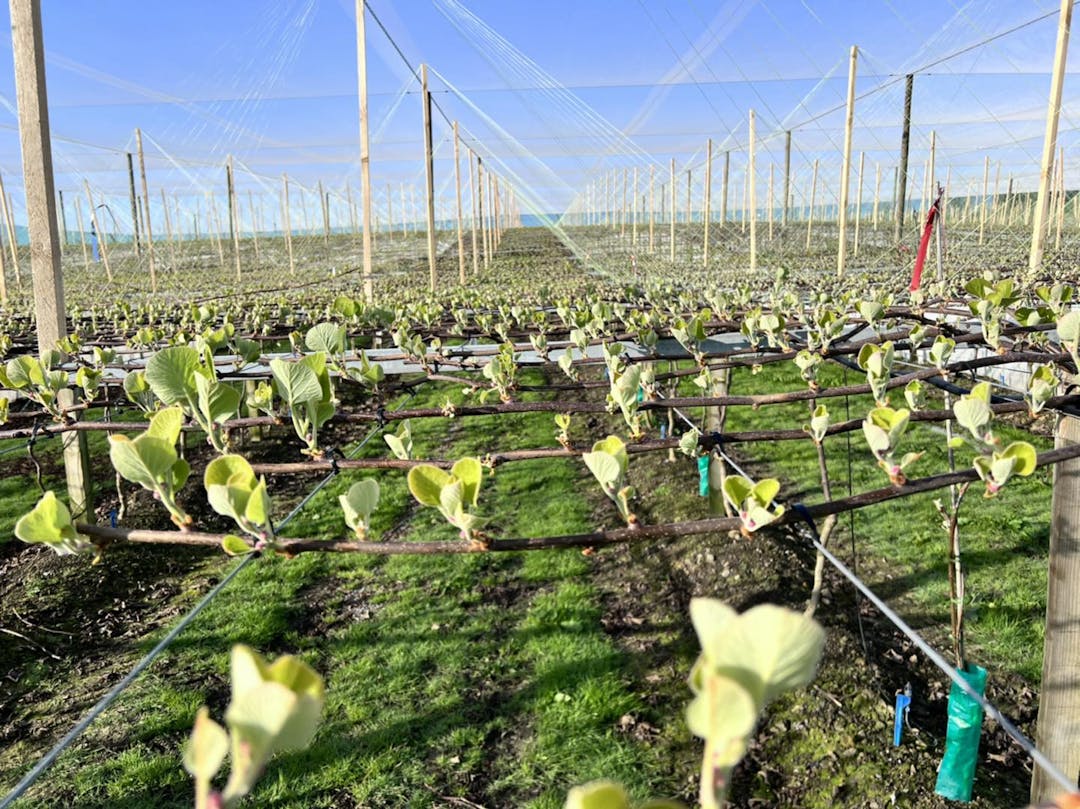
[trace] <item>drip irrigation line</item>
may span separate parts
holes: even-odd
[[[54,764],[58,757],[86,731],[90,726],[175,640],[231,581],[260,554],[254,553],[246,556],[185,615],[152,650],[145,655],[117,684],[104,695],[82,719],[44,756],[33,767],[0,802],[0,809],[7,809]],[[277,526],[277,531],[283,528],[338,474],[335,468],[301,500]],[[386,426],[381,423],[372,429],[349,454],[355,455],[378,433]],[[414,391],[409,392],[410,397],[414,395]]]
[[[880,598],[854,573],[822,544],[815,524],[805,505],[794,504],[793,509],[809,526],[813,534],[812,541],[815,548],[843,575],[892,623],[902,632],[943,672],[970,697],[979,703],[982,707],[1017,744],[1055,781],[1068,793],[1075,793],[1076,785],[1051,761],[994,705],[967,682],[952,665]]]

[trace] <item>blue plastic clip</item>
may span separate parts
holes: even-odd
[[[117,514],[117,510],[115,509],[111,509],[109,517],[110,517],[110,526],[114,529],[118,527]]]
[[[660,439],[662,440],[666,439],[667,435],[667,424],[661,424],[659,429],[660,431]]]
[[[909,712],[912,699],[912,687],[910,683],[907,683],[902,691],[897,692],[896,697],[894,719],[894,746],[900,746],[902,737],[903,727],[908,721]]]

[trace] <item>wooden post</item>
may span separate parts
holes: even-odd
[[[855,94],[855,86],[858,50],[857,46],[852,46],[850,52],[849,72],[847,93],[844,140],[839,203],[839,238],[837,260],[837,276],[842,277],[844,273],[847,245],[846,241],[847,211],[849,196],[850,172]]]
[[[242,281],[240,248],[239,219],[234,180],[233,161],[232,155],[228,155],[227,160],[228,199],[227,200],[231,233],[233,243],[234,259],[236,271],[236,278],[238,282]]]
[[[785,152],[782,214],[781,227],[786,227],[788,220],[791,180],[791,150],[792,134],[791,130],[786,130],[785,135]]]
[[[865,163],[865,152],[860,151],[857,181],[857,191],[855,201],[855,208],[854,215],[855,225],[853,243],[853,257],[857,257],[859,252],[860,226],[862,218],[863,182]]]
[[[749,112],[748,161],[747,175],[748,191],[748,205],[750,220],[749,224],[750,232],[750,272],[755,273],[757,266],[757,251],[756,230],[757,214],[756,191],[755,148],[755,114],[753,108]]]
[[[434,292],[436,285],[436,243],[434,201],[434,177],[431,108],[431,98],[428,86],[428,67],[426,63],[421,65],[421,76],[423,111],[426,191],[426,215],[428,258],[429,264],[429,283],[430,291]]]
[[[133,239],[136,257],[141,257],[141,241],[139,215],[134,176],[133,159],[132,153],[126,152],[126,159],[128,171],[129,187],[129,196],[131,212]]]
[[[106,272],[107,279],[111,283],[113,279],[108,258],[107,240],[99,225],[98,219],[96,215],[96,207],[88,181],[84,180],[84,186],[90,209],[91,223],[93,232],[97,235],[100,255]],[[2,188],[2,184],[0,184],[0,196],[3,195]]]
[[[638,187],[638,167],[635,165],[633,169],[633,181],[632,192],[633,208],[631,212],[632,224],[632,242],[633,248],[636,252],[637,247],[638,229],[637,201],[638,197],[637,191]]]
[[[10,0],[10,7],[18,119],[26,200],[36,327],[39,355],[51,350],[67,334],[65,301],[56,213],[40,4],[39,0]],[[85,432],[68,431],[62,437],[69,506],[72,515],[88,523],[95,521]],[[73,405],[73,393],[69,387],[58,392],[57,401],[61,407]]]
[[[141,134],[141,130],[138,126],[135,130],[137,151],[143,198],[142,222],[146,230],[146,242],[148,254],[148,266],[150,275],[152,292],[157,292],[155,261],[152,228],[152,219],[150,210],[149,195],[145,167],[144,153]]]
[[[1064,223],[1065,211],[1064,159],[1064,148],[1060,146],[1057,170],[1057,186],[1058,190],[1057,201],[1056,230],[1055,241],[1055,249],[1060,250],[1062,239],[1062,231]]]
[[[905,82],[905,96],[898,176],[895,187],[896,195],[895,228],[894,241],[898,244],[902,242],[905,216],[906,200],[906,188],[908,180],[908,162],[910,138],[911,116],[911,107],[913,88],[913,74],[907,74]]]
[[[254,254],[256,265],[260,264],[260,252],[258,238],[259,226],[259,222],[256,208],[254,204],[253,193],[249,188],[247,194],[248,198]],[[166,209],[166,219],[168,218]],[[170,243],[171,241],[171,232],[170,234]]]
[[[469,149],[470,191],[471,213],[470,223],[471,227],[471,242],[472,264],[474,277],[479,274],[479,257],[477,231],[478,221],[478,207],[477,186],[476,167],[474,163],[474,154]]]
[[[84,261],[84,269],[90,270],[90,258],[86,241],[84,225],[81,214],[81,208],[76,202],[75,209],[77,227],[80,235],[80,239]]]
[[[878,230],[879,218],[879,204],[881,180],[881,164],[877,161],[875,175],[875,187],[873,205],[872,222],[874,231]]]
[[[649,208],[649,254],[655,253],[655,235],[654,231],[655,221],[655,206],[654,193],[655,171],[655,164],[650,161],[648,206]]]
[[[709,257],[709,243],[711,211],[711,190],[712,168],[712,138],[707,138],[706,169],[704,191],[703,218],[703,267],[707,268]]]
[[[69,238],[68,229],[66,221],[66,215],[63,197],[63,190],[58,190],[58,209],[60,232],[60,245],[62,254],[69,245]]]
[[[466,270],[464,248],[462,197],[458,127],[456,119],[453,124],[455,179],[456,201],[456,224],[459,266],[459,281],[463,286],[466,282]]]
[[[721,188],[721,204],[720,219],[722,227],[726,224],[728,215],[729,177],[730,171],[730,151],[725,151],[724,156],[724,164],[722,173]]]
[[[812,230],[814,215],[814,210],[816,191],[819,160],[815,158],[813,166],[807,220],[806,252],[809,252],[811,246]]]
[[[670,229],[670,263],[675,264],[676,201],[675,172],[675,161],[673,157],[670,162],[670,206],[671,210]]]
[[[978,244],[982,245],[984,241],[984,232],[987,215],[989,186],[988,188],[989,176],[989,155],[985,155],[984,160],[983,189],[982,194],[982,203],[980,207],[980,218],[979,227]]]
[[[485,270],[489,267],[489,257],[487,227],[485,212],[484,192],[486,184],[486,175],[481,157],[477,154],[477,210],[480,229],[480,243],[482,263]]]
[[[1049,548],[1049,565],[1042,681],[1035,744],[1050,760],[1071,777],[1080,770],[1080,690],[1075,686],[1080,678],[1080,605],[1075,597],[1080,581],[1080,459],[1073,459],[1054,465]],[[1034,803],[1051,800],[1060,793],[1061,787],[1036,765],[1032,777],[1031,798]],[[1055,447],[1071,446],[1080,443],[1080,419],[1064,415],[1058,424]]]
[[[14,222],[12,208],[9,197],[6,192],[2,176],[0,174],[0,214],[2,214],[8,238],[8,245],[11,255],[14,271],[17,279],[20,279],[20,272],[18,260],[17,243],[17,237]]]
[[[283,173],[282,178],[283,184],[282,203],[283,227],[285,242],[289,260],[289,267],[290,275],[295,275],[295,262],[293,253],[289,195],[289,186],[287,174]]]
[[[323,223],[324,246],[329,246],[330,227],[329,216],[329,207],[328,198],[324,190],[321,180],[317,181],[317,190],[320,203],[320,207]]]
[[[770,242],[773,240],[774,220],[774,174],[775,164],[770,161],[769,168],[769,180],[767,194],[767,207],[766,205],[768,228],[768,238]]]
[[[1045,239],[1043,227],[1047,215],[1050,175],[1057,143],[1058,121],[1060,112],[1062,93],[1073,7],[1073,0],[1061,0],[1058,30],[1040,172],[1040,182],[1038,192],[1029,258],[1029,269],[1033,274],[1041,268]]]
[[[170,218],[168,202],[164,188],[162,188],[161,193],[166,231],[170,252],[170,259],[173,269],[177,267],[176,256],[175,240]]]

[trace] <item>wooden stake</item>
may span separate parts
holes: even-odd
[[[631,215],[632,223],[632,242],[633,248],[636,252],[638,240],[638,218],[637,211],[638,167],[635,165],[633,169],[633,175],[632,198],[634,205]]]
[[[228,155],[227,160],[228,196],[227,200],[229,215],[236,273],[236,279],[239,283],[242,279],[240,247],[239,219],[234,180],[232,155]]]
[[[17,243],[17,233],[15,228],[12,207],[9,197],[6,193],[2,175],[0,175],[0,207],[8,237],[8,245],[11,255],[14,271],[17,281],[21,287],[21,273],[18,260]]]
[[[749,224],[750,232],[750,270],[753,274],[757,268],[757,249],[756,232],[757,212],[756,189],[755,150],[755,114],[752,108],[749,112],[748,165],[747,176],[750,220]]]
[[[730,168],[730,151],[725,151],[721,183],[721,204],[720,219],[722,226],[726,225],[728,213],[729,180]]]
[[[40,4],[39,0],[11,0],[10,7],[18,118],[27,209],[36,328],[39,356],[52,350],[67,333],[65,301],[56,213]],[[78,518],[93,524],[95,520],[85,432],[70,431],[63,434],[64,460],[70,513]],[[64,388],[57,394],[57,403],[62,407],[73,405],[73,394],[70,388]]]
[[[131,213],[133,241],[136,256],[141,258],[141,241],[138,205],[135,186],[133,163],[133,156],[130,152],[126,152],[126,159],[128,171],[129,185],[129,196]]]
[[[649,172],[649,195],[648,199],[649,215],[649,250],[650,254],[655,254],[655,235],[654,231],[655,221],[654,179],[655,173],[655,164],[650,163]]]
[[[873,228],[876,232],[879,222],[879,204],[881,180],[881,164],[877,161],[875,175],[875,186],[872,217]]]
[[[1058,30],[1040,172],[1040,178],[1029,259],[1029,269],[1033,274],[1041,270],[1044,246],[1043,224],[1046,219],[1050,177],[1054,155],[1057,144],[1058,121],[1060,112],[1062,93],[1073,7],[1073,0],[1061,0]]]
[[[773,240],[774,220],[774,172],[775,164],[770,161],[769,168],[769,180],[767,194],[767,211],[768,233],[768,238],[770,242]]]
[[[484,269],[488,269],[489,263],[489,255],[485,201],[484,196],[486,184],[486,174],[483,167],[482,159],[477,155],[477,208],[480,227],[480,244],[482,256],[482,262]]]
[[[431,98],[428,86],[428,64],[421,64],[421,78],[423,111],[426,193],[426,212],[427,242],[429,266],[429,283],[430,291],[434,292],[436,285],[436,243],[434,201],[434,179],[431,107]]]
[[[786,227],[788,220],[791,183],[791,152],[792,134],[791,130],[786,130],[785,135],[785,152],[784,173],[783,196],[781,220],[782,227]]]
[[[846,239],[847,211],[849,196],[850,172],[855,94],[855,86],[858,50],[857,46],[852,46],[850,52],[849,72],[845,121],[845,129],[839,203],[839,239],[837,261],[837,276],[842,277],[844,273],[847,244]]]
[[[815,159],[813,165],[807,220],[807,227],[806,250],[809,253],[811,246],[812,230],[814,215],[814,209],[816,192],[818,168],[819,160]]]
[[[709,252],[709,242],[711,218],[711,190],[712,168],[712,139],[708,137],[707,142],[703,213],[703,267],[708,268]]]
[[[674,264],[675,260],[676,204],[675,171],[675,161],[673,157],[670,162],[670,205],[671,211],[669,243],[670,253],[670,262]]]
[[[249,204],[249,209],[251,220],[253,246],[256,265],[260,264],[260,252],[258,238],[259,224],[257,215],[257,211],[254,204],[252,191],[249,189],[247,193]],[[170,243],[171,241],[171,233],[170,235]]]
[[[1065,773],[1074,774],[1080,769],[1080,690],[1076,687],[1080,672],[1080,606],[1075,596],[1080,582],[1080,544],[1076,541],[1080,533],[1080,460],[1073,459],[1054,465],[1050,525],[1049,566],[1042,679],[1035,743],[1038,749]],[[1057,797],[1062,787],[1040,767],[1036,766],[1033,773],[1030,796],[1033,803],[1041,803]],[[1055,448],[1080,444],[1080,419],[1064,416],[1059,422],[1056,434]]]
[[[453,124],[456,206],[456,224],[459,266],[459,281],[463,286],[466,282],[466,270],[464,248],[462,197],[458,127],[456,119]]]
[[[982,194],[982,203],[980,207],[980,216],[978,242],[981,246],[984,242],[984,233],[987,216],[989,185],[989,155],[985,155],[984,160],[983,189]]]
[[[91,221],[93,232],[97,234],[100,254],[106,273],[107,279],[111,283],[113,279],[108,258],[107,239],[99,225],[94,201],[88,181],[84,180],[84,186],[90,208]],[[2,184],[0,184],[0,196],[3,196]]]
[[[330,227],[329,216],[329,208],[328,199],[324,190],[321,180],[317,181],[317,191],[320,202],[320,207],[323,223],[324,246],[329,246]]]
[[[903,120],[898,177],[895,184],[896,201],[894,241],[899,245],[903,239],[903,231],[906,212],[906,189],[908,181],[908,163],[910,139],[911,115],[911,106],[913,90],[913,74],[907,74],[905,81],[905,91]]]
[[[176,258],[174,233],[172,228],[167,197],[163,187],[161,193],[166,231],[170,252],[170,259],[172,267],[175,269],[177,265]]]
[[[84,224],[82,219],[80,206],[76,203],[75,207],[76,219],[76,223],[79,231],[83,257],[84,259],[84,269],[90,270],[90,257],[87,242],[85,236]]]
[[[468,158],[470,174],[470,190],[471,212],[470,222],[471,230],[471,247],[473,272],[474,276],[478,275],[479,269],[479,257],[477,231],[478,221],[478,202],[476,168],[474,164],[474,155],[470,149]]]
[[[853,257],[857,257],[859,251],[860,227],[862,216],[863,181],[865,162],[865,152],[860,151],[857,181],[857,190],[855,202],[854,220],[855,224],[853,242],[853,249],[852,253]]]
[[[138,126],[135,130],[137,151],[143,198],[142,222],[146,230],[146,240],[148,255],[148,266],[150,275],[152,292],[157,292],[155,261],[152,227],[152,220],[150,208],[148,187],[146,175],[144,153],[141,134],[141,130]]]
[[[283,227],[285,242],[289,260],[289,267],[290,275],[295,276],[295,263],[293,251],[290,213],[289,186],[287,174],[283,173],[282,178],[283,183],[282,202]]]

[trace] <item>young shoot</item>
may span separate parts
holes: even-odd
[[[430,464],[421,464],[410,469],[407,479],[409,490],[421,505],[435,507],[453,527],[458,529],[463,540],[483,544],[483,536],[477,529],[482,520],[471,510],[477,506],[483,471],[483,466],[478,458],[463,458],[456,462],[449,472]]]
[[[755,482],[741,475],[730,475],[724,479],[722,490],[724,498],[738,513],[741,523],[741,533],[748,538],[755,531],[773,522],[785,512],[784,506],[772,503],[781,488],[778,480],[770,478]]]
[[[904,408],[896,410],[888,407],[879,407],[870,411],[863,423],[864,437],[879,465],[886,473],[893,486],[904,486],[907,481],[905,470],[917,461],[924,454],[920,452],[909,452],[897,459],[896,453],[899,442],[907,428],[910,418],[910,411]]]
[[[638,525],[638,517],[631,511],[629,502],[634,494],[634,489],[624,483],[628,465],[628,457],[624,442],[616,436],[611,435],[594,444],[591,452],[584,453],[582,457],[586,465],[600,484],[604,493],[616,506],[620,515],[630,528]]]
[[[991,391],[990,383],[985,381],[976,385],[970,392],[953,405],[953,413],[960,426],[967,430],[978,453],[973,462],[978,475],[986,483],[985,498],[994,497],[1012,476],[1030,476],[1037,466],[1037,453],[1030,443],[1022,441],[1013,442],[1003,449],[999,449],[1001,442],[994,434],[990,426],[993,418],[993,412],[990,405]],[[953,438],[953,446],[963,445],[964,439],[959,436]]]
[[[190,473],[190,466],[186,460],[178,456],[176,445],[184,419],[183,410],[178,406],[172,406],[155,413],[147,430],[134,439],[118,434],[108,436],[110,461],[121,477],[146,489],[169,511],[172,522],[182,530],[187,530],[193,519],[176,503],[176,495],[186,482]]]

